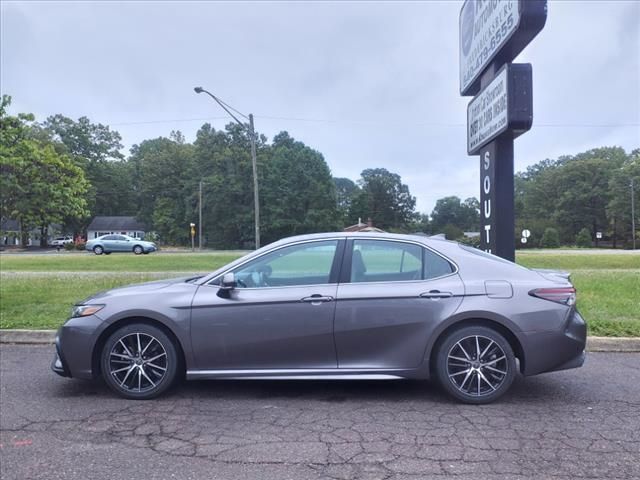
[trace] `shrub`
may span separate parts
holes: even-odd
[[[542,237],[540,244],[541,247],[546,248],[558,248],[560,245],[559,235],[557,230],[554,228],[546,228]]]
[[[85,250],[85,248],[86,242],[79,242],[75,244],[75,249],[78,250]]]
[[[479,235],[474,237],[467,237],[463,235],[463,236],[457,239],[459,243],[477,248],[480,248],[481,241],[481,237]]]
[[[586,228],[582,228],[576,236],[575,241],[576,246],[583,248],[590,248],[592,245],[591,235],[589,230]]]
[[[451,240],[456,240],[463,236],[465,234],[464,233],[460,228],[456,226],[451,224],[447,224],[443,229],[443,233],[445,234],[446,239]]]
[[[64,245],[64,249],[68,251],[70,251],[74,249],[75,245],[72,243],[65,243]]]

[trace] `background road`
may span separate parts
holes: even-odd
[[[640,478],[640,354],[590,354],[582,369],[517,380],[511,392],[496,405],[469,406],[452,403],[428,382],[257,382],[193,382],[156,401],[139,402],[116,399],[102,384],[59,378],[48,370],[54,347],[1,345],[0,356],[0,479],[13,479],[202,478],[213,479],[394,479],[436,478],[449,474],[461,478]]]

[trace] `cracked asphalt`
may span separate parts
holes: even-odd
[[[142,402],[122,400],[113,396],[102,383],[63,379],[48,370],[54,347],[1,345],[0,350],[0,479],[97,479],[137,477],[147,479],[373,479],[422,479],[449,476],[460,479],[575,478],[640,478],[640,354],[590,354],[584,368],[517,380],[509,394],[498,403],[486,406],[470,406],[453,403],[428,382],[406,381],[370,382],[216,381],[187,383],[158,400]]]

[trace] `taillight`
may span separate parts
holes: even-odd
[[[570,306],[574,305],[576,301],[576,289],[573,287],[561,287],[559,288],[541,288],[532,290],[528,293],[532,296],[543,299]]]

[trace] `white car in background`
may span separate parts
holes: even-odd
[[[50,241],[49,245],[53,247],[61,247],[65,245],[66,244],[74,243],[73,237],[69,236],[60,236],[62,237],[57,237]]]

